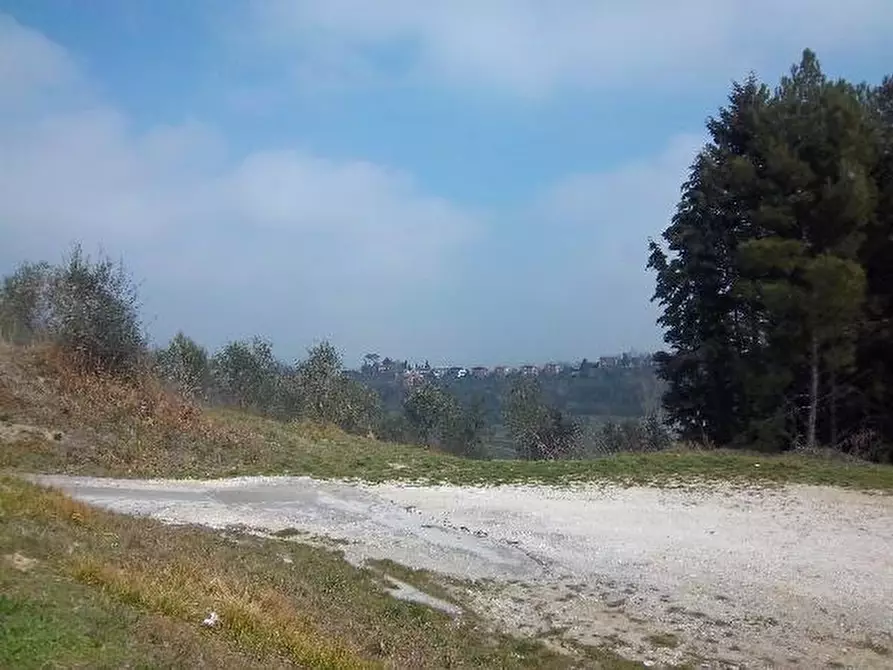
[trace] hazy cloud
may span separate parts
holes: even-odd
[[[832,56],[838,48],[864,48],[883,43],[893,31],[893,4],[886,0],[789,0],[783,3],[758,0],[746,3],[685,0],[671,4],[662,0],[561,0],[549,3],[538,0],[459,0],[429,4],[412,0],[268,0],[252,4],[250,23],[239,22],[240,46],[293,57],[289,68],[300,84],[353,81],[364,84],[386,72],[391,78],[441,79],[458,86],[479,86],[527,96],[539,96],[570,87],[671,87],[698,84],[705,78],[724,84],[732,72],[737,77],[752,68],[776,70],[795,59],[805,45]]]
[[[14,104],[18,105],[30,101],[34,96],[47,91],[74,84],[77,79],[77,68],[64,50],[38,32],[24,29],[12,18],[0,13],[0,103],[8,108]]]
[[[521,351],[538,349],[557,359],[569,352],[592,356],[607,351],[621,351],[633,346],[653,348],[661,345],[660,332],[656,325],[657,310],[649,305],[655,278],[646,271],[648,237],[658,238],[674,213],[682,184],[696,155],[706,138],[698,135],[681,135],[671,138],[658,153],[611,170],[568,175],[548,187],[519,215],[524,217],[533,231],[522,247],[505,249],[520,270],[502,284],[497,280],[488,293],[491,305],[478,308],[476,326],[482,333],[498,329],[512,333],[512,345]]]
[[[333,161],[291,149],[229,156],[226,144],[213,130],[198,123],[137,130],[125,114],[81,88],[69,91],[78,74],[64,50],[34,31],[0,15],[0,81],[4,92],[0,100],[0,219],[5,247],[0,253],[0,262],[6,267],[24,257],[57,259],[70,242],[82,239],[89,251],[101,246],[116,255],[120,253],[145,283],[149,311],[159,315],[160,335],[170,335],[171,313],[185,317],[179,324],[216,344],[225,337],[262,332],[287,337],[286,349],[301,349],[315,337],[332,336],[345,348],[361,347],[370,334],[356,330],[356,323],[369,322],[372,337],[382,338],[386,329],[375,324],[395,320],[422,294],[451,282],[449,264],[480,223],[474,214],[420,190],[407,173],[360,160]],[[26,115],[13,112],[38,94],[52,93]]]
[[[706,135],[683,134],[670,138],[666,145],[655,155],[628,163],[608,172],[570,174],[548,187],[538,199],[535,210],[541,218],[565,227],[569,234],[575,235],[620,229],[627,232],[626,237],[643,236],[654,235],[664,227],[679,199],[681,184],[698,151],[708,139]],[[609,244],[611,239],[600,239],[601,244]]]
[[[336,160],[288,143],[240,152],[211,125],[198,121],[173,125],[142,126],[111,99],[97,97],[73,54],[36,32],[0,14],[0,271],[23,258],[55,260],[73,240],[120,254],[144,283],[146,310],[155,334],[164,339],[180,327],[212,347],[232,337],[268,334],[284,355],[297,355],[316,338],[329,337],[353,359],[368,350],[435,362],[489,363],[597,355],[660,342],[654,310],[647,307],[654,281],[645,270],[647,239],[666,227],[702,135],[677,134],[655,150],[621,164],[566,175],[535,189],[521,201],[482,212],[425,191],[410,172],[355,157]],[[390,68],[410,77],[436,76],[458,85],[481,84],[524,95],[542,95],[560,88],[611,85],[626,76],[665,79],[680,71],[690,78],[733,71],[765,46],[766,59],[783,52],[784,63],[807,42],[818,49],[879,37],[893,5],[857,0],[844,10],[819,1],[801,24],[789,18],[806,5],[798,0],[773,10],[781,26],[752,31],[767,4],[759,0],[746,13],[730,4],[693,0],[670,9],[663,3],[600,4],[571,0],[550,4],[529,0],[449,3],[311,1],[271,2],[257,3],[251,42],[297,58],[308,77],[346,67],[338,86],[370,83]]]

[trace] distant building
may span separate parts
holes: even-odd
[[[489,368],[481,366],[476,366],[471,369],[471,375],[478,379],[487,377],[490,373]]]
[[[652,354],[643,354],[641,355],[637,355],[632,358],[632,366],[641,368],[654,367],[654,358]]]
[[[418,386],[424,382],[427,375],[421,370],[408,370],[403,373],[403,379],[404,385],[410,388]]]
[[[534,365],[522,365],[519,370],[522,375],[529,376],[537,376],[539,373],[539,368]]]

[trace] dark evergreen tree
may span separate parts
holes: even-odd
[[[884,338],[889,342],[890,268],[889,176],[890,168],[889,81],[880,92],[825,78],[814,54],[808,50],[772,95],[752,77],[733,88],[729,106],[707,124],[712,138],[695,162],[674,219],[663,235],[671,257],[652,241],[649,265],[657,274],[655,297],[664,310],[660,318],[671,350],[657,355],[659,374],[669,383],[664,405],[686,438],[704,438],[720,444],[783,448],[796,444],[837,444],[860,411],[868,421],[867,405],[888,399],[886,367],[875,372],[870,388],[856,383],[872,356],[881,356]],[[841,427],[840,407],[847,407],[846,426]],[[862,403],[850,400],[854,390],[861,391]],[[874,430],[889,432],[885,423]]]
[[[866,112],[854,87],[845,82],[828,82],[814,53],[805,50],[802,60],[780,84],[769,108],[768,122],[760,142],[764,161],[757,174],[760,184],[760,204],[752,213],[755,236],[741,245],[739,261],[744,292],[755,298],[764,314],[763,338],[774,378],[783,391],[774,414],[766,416],[777,426],[784,426],[782,443],[800,439],[810,448],[819,442],[819,414],[834,416],[834,398],[839,376],[851,370],[865,291],[864,272],[857,258],[864,228],[874,208],[874,187],[870,175],[874,152]],[[832,420],[821,440],[829,443]]]
[[[678,426],[684,439],[699,439],[729,445],[741,431],[745,418],[743,358],[749,351],[753,319],[748,301],[734,291],[738,279],[736,261],[737,247],[748,232],[748,221],[744,215],[757,197],[754,181],[754,157],[770,92],[751,77],[742,84],[735,84],[727,107],[707,123],[712,138],[694,162],[674,219],[663,235],[672,257],[652,240],[648,266],[658,274],[654,299],[664,308],[659,322],[665,329],[665,341],[673,349],[656,355],[658,374],[670,384],[664,403],[670,420]]]
[[[867,292],[865,307],[865,321],[856,349],[856,372],[851,383],[840,390],[840,440],[844,448],[888,462],[893,461],[893,77],[887,77],[878,88],[862,87],[863,100],[871,115],[877,152],[872,178],[877,188],[876,210],[865,229],[865,238],[858,256],[866,272]]]

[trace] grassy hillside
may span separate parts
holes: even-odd
[[[171,394],[150,378],[134,383],[73,372],[50,349],[0,346],[0,468],[0,536],[0,667],[220,667],[409,668],[440,667],[633,668],[638,666],[605,649],[548,645],[547,641],[509,637],[493,629],[468,609],[457,619],[427,607],[394,599],[387,591],[386,573],[449,597],[462,607],[462,595],[437,577],[381,563],[359,571],[336,552],[282,538],[261,538],[241,533],[168,527],[151,520],[125,517],[86,507],[59,493],[22,482],[14,472],[52,472],[128,476],[217,476],[258,473],[285,473],[373,480],[402,479],[463,483],[604,481],[669,483],[678,481],[805,482],[893,490],[893,467],[798,456],[772,457],[712,451],[678,451],[656,454],[625,454],[593,461],[530,462],[465,460],[418,447],[387,444],[312,425],[284,424],[238,412],[200,409]],[[213,610],[222,622],[213,628],[200,624]]]
[[[0,469],[136,477],[216,477],[240,474],[303,474],[324,477],[352,477],[375,481],[395,479],[484,484],[535,481],[558,484],[579,481],[613,481],[629,483],[663,483],[718,479],[745,482],[830,484],[869,489],[893,490],[893,467],[799,455],[774,456],[720,451],[679,450],[648,454],[623,454],[587,461],[530,462],[509,460],[473,461],[414,446],[393,445],[346,434],[335,429],[304,424],[288,424],[228,410],[202,410],[165,391],[157,382],[146,378],[136,384],[73,372],[48,349],[0,346]]]

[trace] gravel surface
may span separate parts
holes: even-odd
[[[259,477],[209,481],[144,481],[44,476],[34,480],[61,488],[83,500],[120,512],[149,515],[171,523],[195,523],[221,528],[240,524],[265,533],[292,529],[348,542],[340,547],[356,565],[368,558],[388,558],[408,566],[481,582],[469,587],[464,597],[473,609],[512,630],[541,634],[563,628],[565,637],[590,644],[611,644],[623,655],[653,664],[678,663],[696,658],[706,667],[822,667],[830,663],[859,668],[893,668],[893,497],[818,487],[794,486],[776,489],[744,489],[723,485],[670,489],[586,485],[566,488],[527,486],[470,487],[355,484],[290,477]]]

